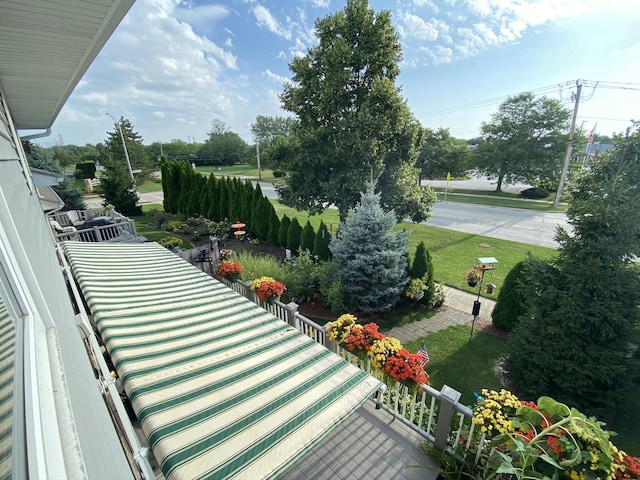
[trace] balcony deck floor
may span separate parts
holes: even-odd
[[[375,410],[373,402],[369,401],[341,425],[337,428],[279,478],[281,480],[298,480],[303,479],[324,480],[353,480],[373,478],[384,480],[435,480],[438,474],[436,465],[418,446],[426,440],[385,410]],[[423,467],[409,467],[416,464]]]

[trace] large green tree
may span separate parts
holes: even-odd
[[[333,257],[338,279],[343,284],[343,300],[351,308],[368,312],[377,312],[388,311],[399,301],[409,279],[407,273],[408,235],[407,231],[394,231],[396,222],[393,212],[385,212],[380,203],[380,195],[374,192],[374,184],[368,184],[366,192],[362,193],[360,203],[350,211],[345,222],[341,225],[337,235],[332,239],[329,247]]]
[[[419,156],[419,164],[421,168],[421,178],[434,179],[446,177],[449,173],[453,176],[463,176],[468,169],[471,156],[471,150],[466,141],[451,136],[449,130],[444,128],[433,129],[425,128],[425,140]]]
[[[291,133],[295,120],[293,117],[272,116],[258,115],[254,123],[251,124],[251,131],[255,141],[259,146],[260,159],[262,168],[271,168],[275,167],[274,149],[277,145],[278,139],[286,139]]]
[[[435,197],[428,187],[420,188],[416,163],[422,142],[422,128],[410,111],[395,84],[402,55],[399,37],[393,27],[389,11],[374,12],[365,0],[348,0],[345,9],[316,21],[315,32],[320,42],[304,56],[294,58],[290,65],[293,75],[292,82],[285,85],[281,98],[284,109],[294,114],[297,119],[290,139],[284,146],[288,154],[278,156],[285,174],[285,184],[278,189],[282,201],[299,209],[318,213],[331,204],[336,205],[343,220],[349,208],[355,205],[368,180],[378,181],[382,205],[393,207],[398,217],[422,221],[427,218]]]
[[[640,253],[640,189],[640,133],[636,131],[618,139],[614,148],[601,156],[573,185],[567,213],[573,234],[560,229],[556,237],[560,245],[558,258],[551,263],[530,261],[528,265],[526,313],[513,331],[508,364],[518,388],[531,399],[543,394],[551,396],[591,414],[610,416],[614,411],[617,400],[628,391],[629,383],[638,372],[633,367],[631,332],[637,324],[640,299],[640,285],[637,266],[629,261]]]
[[[208,165],[225,165],[229,166],[234,164],[249,163],[253,157],[253,151],[249,146],[237,133],[230,131],[229,127],[219,119],[215,119],[212,123],[212,127],[208,134],[208,138],[202,146],[198,149],[197,156],[197,160],[199,164]]]
[[[534,96],[530,91],[509,98],[499,106],[498,112],[493,115],[490,122],[483,122],[481,126],[481,140],[474,158],[476,168],[479,173],[497,181],[496,191],[502,191],[503,184],[524,182],[536,185],[557,182],[559,177],[566,144],[570,113],[558,100]]]

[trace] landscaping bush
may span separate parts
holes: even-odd
[[[505,330],[511,332],[518,322],[519,317],[525,313],[524,306],[526,299],[525,293],[522,287],[522,280],[525,270],[525,261],[520,261],[509,272],[505,278],[504,283],[500,290],[498,297],[497,302],[492,314],[492,323],[497,327]]]
[[[524,198],[533,199],[543,199],[549,196],[550,192],[547,189],[539,187],[533,187],[524,190],[520,192],[520,196]]]
[[[183,240],[177,237],[171,236],[167,236],[169,237],[164,237],[157,242],[164,247],[168,249],[169,249],[177,247],[182,247],[183,243]]]

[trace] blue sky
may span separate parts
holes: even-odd
[[[391,10],[394,26],[400,35],[404,56],[398,83],[411,110],[426,128],[449,127],[451,134],[462,139],[477,136],[482,121],[488,121],[507,96],[528,91],[567,101],[566,107],[573,108],[569,98],[577,79],[586,80],[576,125],[590,131],[597,124],[596,133],[607,134],[624,131],[632,118],[640,120],[640,10],[636,0],[440,0],[370,0],[370,8]],[[345,8],[346,0],[253,1],[161,0],[137,0],[68,100],[53,127],[52,136],[40,140],[41,145],[102,143],[113,126],[107,114],[127,117],[146,142],[178,140],[204,142],[214,119],[220,119],[247,141],[251,143],[250,125],[258,115],[284,115],[278,97],[283,83],[292,76],[287,66],[295,55],[304,55],[316,42],[313,32],[314,20]]]

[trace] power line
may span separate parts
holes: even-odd
[[[523,93],[533,93],[536,95],[540,95],[557,91],[562,99],[562,91],[567,87],[575,87],[575,81],[568,81],[557,84],[549,85],[529,90],[486,99],[425,112],[417,113],[416,117],[421,118],[425,118],[460,112],[499,104],[508,98]],[[593,89],[589,96],[581,98],[584,102],[589,99],[595,94],[595,88],[640,91],[640,83],[601,81],[581,80],[582,85]]]

